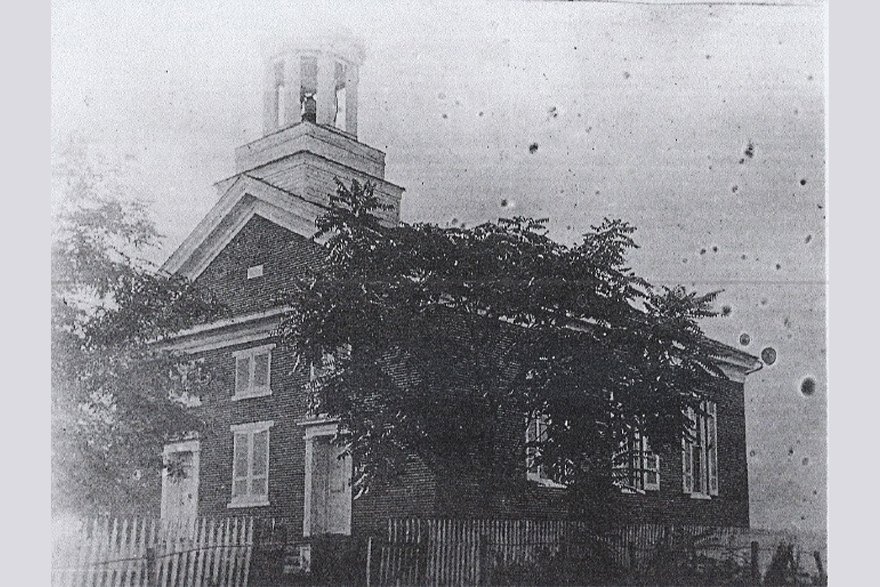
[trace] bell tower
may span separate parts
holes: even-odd
[[[403,189],[385,180],[385,153],[358,141],[358,115],[359,83],[365,52],[361,42],[347,33],[296,39],[271,55],[266,61],[263,91],[263,137],[235,149],[236,175],[216,184],[221,195],[242,175],[261,180],[311,204],[327,207],[330,195],[336,191],[336,178],[347,184],[353,179],[363,183],[370,182],[375,185],[375,192],[390,209],[376,212],[380,219],[390,224],[397,224]]]
[[[235,149],[235,172],[214,184],[220,199],[163,266],[165,270],[195,279],[255,215],[306,238],[312,238],[316,232],[316,220],[329,209],[331,195],[337,191],[337,180],[349,186],[354,179],[362,185],[369,183],[374,186],[374,193],[383,207],[374,214],[382,224],[389,226],[398,225],[403,188],[385,180],[385,153],[360,141],[358,137],[358,106],[360,74],[365,55],[362,43],[348,35],[338,34],[299,39],[275,52],[266,60],[263,87],[263,136]]]
[[[364,58],[363,46],[351,37],[336,35],[302,40],[284,48],[270,58],[266,68],[264,95],[264,136],[304,121],[334,128],[356,139],[357,131],[359,70]]]

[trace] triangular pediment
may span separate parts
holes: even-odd
[[[215,205],[163,265],[165,271],[178,274],[194,280],[205,270],[212,261],[256,214],[272,222],[306,238],[312,238],[316,232],[315,221],[326,209],[250,175],[241,174],[228,188]]]

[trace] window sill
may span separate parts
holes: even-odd
[[[242,508],[257,507],[268,506],[269,502],[268,498],[264,498],[260,499],[256,499],[244,500],[243,499],[231,501],[227,504],[227,509]]]
[[[535,475],[530,474],[526,477],[528,481],[536,483],[543,487],[550,488],[563,489],[567,487],[565,484],[559,483],[550,479],[539,477]]]
[[[704,500],[710,500],[713,498],[710,495],[701,493],[691,493],[689,495],[691,499]]]
[[[272,396],[272,389],[266,389],[266,390],[253,393],[245,395],[246,394],[233,395],[231,399],[234,401],[238,401],[248,399],[263,397]]]

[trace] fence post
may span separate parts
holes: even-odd
[[[489,585],[489,573],[488,548],[488,537],[484,535],[479,535],[478,554],[478,580],[480,585]]]
[[[823,585],[826,583],[827,579],[824,568],[821,558],[820,551],[816,550],[812,553],[819,573],[819,575]]]
[[[372,544],[372,535],[370,535],[367,540],[366,563],[366,587],[371,587],[371,566]]]
[[[156,552],[154,546],[147,547],[145,556],[146,560],[145,570],[146,576],[146,584],[148,587],[152,587],[156,585]]]
[[[756,541],[751,541],[751,578],[754,585],[760,584],[761,576],[760,578],[759,557],[759,543]]]

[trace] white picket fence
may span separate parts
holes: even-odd
[[[233,517],[225,518],[203,518],[173,522],[136,517],[132,518],[97,518],[84,521],[78,530],[56,540],[53,551],[52,584],[65,587],[122,586],[140,587],[217,586],[239,587],[247,585],[254,538],[254,518]]]

